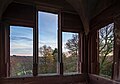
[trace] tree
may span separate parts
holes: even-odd
[[[67,44],[66,42],[65,47],[66,48],[70,51],[68,51],[70,55],[70,56],[65,57],[67,56],[64,54],[63,55],[64,59],[63,57],[64,63],[64,72],[68,73],[69,72],[77,72],[77,62],[78,56],[77,58],[78,52],[78,46],[79,48],[78,43],[79,39],[78,41],[78,35],[77,34],[73,34],[72,38],[67,40]]]
[[[54,62],[57,62],[58,53],[58,49],[56,47],[53,51],[52,55],[53,55]]]
[[[56,73],[56,70],[57,66],[56,68],[57,64],[56,66],[57,62],[58,50],[56,47],[54,50],[49,46],[43,45],[45,46],[40,47],[40,52],[39,50],[41,57],[39,58],[40,60],[40,62],[39,66],[40,64],[39,69],[40,73],[43,73],[41,74],[46,73]]]
[[[99,57],[100,61],[99,59],[100,65],[100,74],[110,76],[112,75],[112,69],[113,55],[113,47],[114,41],[113,43],[114,39],[114,37],[113,26],[114,28],[113,24],[114,23],[110,24],[99,30]]]
[[[112,70],[113,54],[113,48],[114,34],[113,29],[114,25],[113,27],[114,24],[113,23],[109,25],[108,25],[103,28],[99,30],[99,54],[100,70],[100,74],[110,76],[112,75]],[[78,50],[78,35],[73,35],[73,37],[67,41],[66,46],[67,50],[68,49],[71,54],[71,56],[66,58],[65,56],[64,59],[65,63],[64,63],[66,68],[68,68],[69,68],[69,69],[66,69],[69,71],[70,69],[70,67],[74,66],[71,64],[68,64],[71,66],[69,67],[68,67],[67,63],[72,59],[74,59],[74,61],[76,61],[78,60],[70,57],[73,56],[77,56]],[[71,61],[72,63],[73,61],[73,60]],[[75,68],[76,66],[74,64]]]
[[[56,47],[53,51],[52,56],[53,54],[53,67],[52,72],[54,72],[55,73],[57,69],[57,65],[58,57],[58,49]]]
[[[64,45],[67,45],[65,46],[69,51],[70,53],[74,55],[75,54],[79,52],[77,52],[78,50],[78,35],[77,34],[73,34],[72,38],[66,41],[68,42]]]

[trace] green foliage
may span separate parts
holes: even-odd
[[[19,76],[32,75],[32,65],[34,65],[30,62],[32,62],[32,59],[28,59],[31,61],[22,61],[18,60],[20,61],[13,60],[13,61],[17,61],[11,64],[11,71],[10,69],[11,73],[11,76]],[[21,57],[23,59],[27,59],[25,57]],[[13,58],[14,58],[14,57],[13,56]],[[15,58],[16,58],[16,57],[15,56]]]
[[[64,72],[67,73],[73,72],[77,72],[77,60],[76,56],[68,56],[70,57],[66,57],[62,60],[64,60]]]

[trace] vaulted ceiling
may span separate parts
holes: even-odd
[[[90,20],[97,16],[98,15],[104,10],[109,7],[118,0],[0,0],[0,11],[1,9],[0,15],[0,19],[3,13],[11,2],[15,1],[16,2],[24,3],[28,3],[32,5],[32,4],[36,4],[40,3],[44,4],[44,3],[48,4],[61,8],[63,10],[72,11],[70,12],[78,13],[80,17],[82,22],[85,29],[85,32],[88,33],[89,31],[89,24]]]

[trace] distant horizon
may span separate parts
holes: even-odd
[[[24,55],[12,54],[9,56],[34,56],[32,55],[25,55],[27,54]],[[41,56],[37,56],[39,57],[43,57],[42,54]],[[67,51],[65,52],[61,52],[63,53],[67,53]]]

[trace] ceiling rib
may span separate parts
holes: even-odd
[[[66,0],[67,2],[71,4],[78,13],[82,21],[84,29],[85,34],[88,35],[89,31],[89,23],[88,16],[86,16],[85,10],[82,0]]]
[[[1,10],[0,15],[0,21],[2,16],[2,15],[8,6],[13,0],[0,0],[0,12]]]

